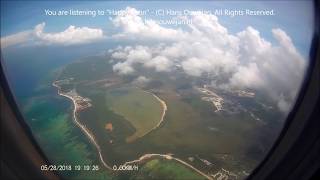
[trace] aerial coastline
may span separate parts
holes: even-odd
[[[61,88],[58,84],[59,81],[55,81],[51,84],[58,89],[58,95],[63,96],[69,99],[73,102],[73,119],[76,125],[81,129],[94,145],[96,148],[98,152],[99,156],[99,158],[104,167],[111,171],[115,171],[115,169],[114,169],[107,164],[104,160],[102,155],[100,146],[95,139],[95,138],[88,128],[84,125],[79,122],[77,118],[77,114],[78,110],[82,110],[81,105],[79,106],[77,102],[76,97],[80,97],[73,89],[73,94],[70,95],[70,92],[66,93],[62,92]],[[170,154],[145,154],[143,155],[137,159],[130,161],[124,162],[123,165],[128,165],[134,163],[138,163],[149,160],[153,158],[162,158],[168,160],[174,160],[194,171],[208,179],[211,180],[212,178],[203,172],[184,161],[178,158],[174,157]],[[156,95],[151,92],[145,91],[143,91],[150,94],[157,99],[160,103],[163,109],[160,121],[159,122],[156,126],[149,131],[142,136],[144,136],[152,131],[156,129],[161,125],[164,120],[165,115],[167,110],[167,106],[165,102]],[[91,106],[91,105],[88,106],[84,108],[92,107]]]
[[[76,113],[77,113],[78,109],[78,105],[74,97],[62,92],[61,89],[61,87],[56,83],[58,81],[53,82],[52,85],[58,89],[58,94],[62,96],[66,97],[72,101],[73,103],[74,108],[73,111],[73,119],[75,123],[85,134],[95,146],[98,152],[99,156],[100,159],[102,163],[107,169],[111,170],[113,169],[109,166],[107,164],[104,160],[102,156],[101,149],[99,145],[96,141],[94,137],[89,130],[90,129],[87,129],[85,125],[82,124],[78,121]]]

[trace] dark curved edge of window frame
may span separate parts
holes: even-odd
[[[306,93],[310,88],[311,83],[317,83],[315,82],[310,82],[312,77],[315,76],[319,75],[319,68],[317,69],[316,65],[320,66],[319,65],[319,59],[320,55],[319,48],[319,27],[320,29],[319,5],[320,3],[316,0],[314,0],[314,12],[315,16],[314,21],[314,33],[310,53],[310,61],[308,69],[298,97],[294,106],[292,110],[289,114],[282,130],[276,141],[265,157],[257,167],[253,171],[249,176],[248,179],[273,179],[281,177],[285,179],[309,179],[315,176],[316,170],[319,170],[319,158],[318,154],[319,146],[319,133],[317,129],[319,124],[315,122],[318,117],[319,119],[319,110],[316,109],[320,107],[319,96],[314,98],[316,102],[313,110],[309,115],[309,119],[313,120],[313,122],[307,122],[309,126],[314,125],[312,130],[316,132],[316,134],[312,141],[308,144],[312,144],[309,150],[313,151],[311,156],[316,158],[315,160],[317,164],[315,168],[312,172],[307,172],[294,177],[290,174],[294,174],[294,172],[280,173],[274,173],[281,169],[280,165],[283,165],[284,162],[276,163],[271,173],[263,174],[270,169],[265,168],[264,166],[271,161],[271,157],[272,157],[279,146],[284,141],[284,137],[290,128],[296,115],[299,110],[304,108],[300,106],[306,95]],[[45,155],[33,136],[29,126],[26,123],[20,111],[19,110],[14,97],[10,90],[4,71],[2,63],[2,53],[1,51],[0,72],[0,86],[4,92],[5,97],[18,120],[20,124],[24,129],[29,138],[39,154],[47,164],[51,164]],[[288,166],[292,167],[290,168],[300,166],[296,163]],[[285,162],[287,165],[290,164],[290,160],[289,162]],[[293,149],[286,150],[289,152]],[[303,159],[298,162],[302,163]],[[295,140],[299,140],[300,136]],[[316,149],[312,150],[312,147]],[[59,174],[56,175],[59,177]],[[301,133],[301,129],[299,132]]]
[[[0,50],[0,54],[1,58],[0,63],[0,89],[2,92],[4,97],[0,97],[5,99],[1,99],[1,105],[8,105],[13,114],[12,121],[17,121],[18,125],[25,131],[23,132],[15,132],[21,134],[22,133],[28,137],[31,144],[35,150],[37,154],[46,165],[52,164],[47,157],[43,151],[40,147],[33,135],[31,130],[28,124],[26,123],[24,118],[20,111],[15,99],[16,99],[11,90],[9,85],[8,80],[5,75],[5,68],[3,62],[2,50]],[[19,173],[13,175],[16,177],[12,177],[8,179],[15,178],[21,179],[20,178],[19,174],[20,173],[14,171],[18,170],[14,167],[9,167],[3,163],[6,161],[11,161],[13,160],[11,156],[13,154],[5,154],[9,156],[3,157],[2,150],[1,151],[1,177],[5,178],[7,177],[3,177],[3,171],[7,171],[9,173]],[[35,179],[45,179],[55,177],[62,179],[62,177],[57,173],[53,171],[49,172],[54,175],[49,177],[42,173],[43,177],[36,176],[40,171],[40,165],[43,165],[36,162],[35,163],[39,165],[33,172],[27,172],[33,174]],[[10,144],[3,144],[2,140],[3,140],[1,136],[1,146],[7,146],[11,148],[15,148],[17,144],[22,142],[10,142]],[[16,162],[21,166],[26,168],[25,171],[30,170],[30,167],[26,167],[23,162]],[[0,127],[3,128],[9,128],[9,130],[17,130],[14,128],[20,128],[15,126],[11,126],[9,127]],[[28,154],[30,160],[34,154]],[[1,115],[1,126],[3,126],[3,120]],[[23,150],[28,152],[29,148],[23,148]],[[22,179],[27,178],[31,178],[29,177],[22,177]]]
[[[320,151],[320,117],[319,113],[320,105],[319,91],[320,75],[320,43],[319,39],[320,31],[320,2],[316,0],[313,1],[314,9],[314,29],[309,56],[310,61],[298,96],[292,109],[288,115],[280,134],[266,156],[247,178],[248,180],[263,179],[297,179],[301,180],[308,179],[313,179],[318,175],[320,163],[320,159],[319,155]],[[311,108],[309,111],[310,106],[304,106],[309,103],[306,99],[311,97],[313,97]],[[294,139],[288,136],[289,131],[297,138]],[[285,152],[285,156],[278,156],[278,153],[282,153]],[[306,115],[301,119],[301,113]],[[296,125],[301,123],[301,128]],[[298,118],[299,114],[300,112],[300,119]]]

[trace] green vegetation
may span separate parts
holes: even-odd
[[[117,89],[110,92],[107,96],[107,102],[111,109],[116,113],[122,116],[132,124],[136,130],[134,134],[127,138],[127,142],[132,142],[139,137],[143,136],[157,125],[161,119],[163,108],[158,100],[149,93],[143,91],[135,88],[124,89]]]
[[[73,82],[63,88],[74,87],[80,96],[91,99],[92,107],[83,110],[78,112],[79,121],[87,127],[93,135],[101,148],[101,152],[105,162],[110,166],[123,164],[128,161],[135,160],[146,154],[153,153],[172,153],[176,157],[189,163],[194,167],[205,173],[215,172],[222,167],[234,171],[241,169],[247,169],[242,167],[244,161],[247,162],[246,167],[252,164],[246,153],[253,151],[261,158],[261,150],[247,147],[257,147],[255,137],[261,129],[261,123],[252,119],[248,113],[230,113],[222,112],[216,113],[211,102],[203,101],[198,93],[190,83],[190,79],[175,74],[176,79],[170,78],[172,74],[161,74],[145,71],[140,73],[152,80],[140,87],[148,91],[150,90],[166,102],[168,110],[160,127],[155,131],[151,131],[148,135],[143,136],[157,126],[162,116],[163,108],[158,100],[151,94],[133,86],[132,82],[138,76],[119,76],[113,73],[111,67],[105,59],[88,58],[88,61],[82,61],[66,66],[61,75],[58,79],[74,78]],[[139,172],[121,172],[114,177],[128,179],[204,179],[199,174],[175,161],[159,160],[154,159],[139,167]],[[90,153],[97,154],[97,150],[91,147]],[[207,165],[200,157],[208,161],[213,166]],[[112,126],[109,130],[106,125]],[[191,156],[194,160],[188,160]]]
[[[101,147],[102,152],[104,156],[105,161],[111,164],[117,164],[119,160],[126,160],[125,157],[115,155],[114,153],[118,153],[113,148],[118,144],[122,144],[125,142],[125,138],[130,135],[134,133],[134,127],[127,121],[121,116],[115,113],[111,110],[108,107],[105,100],[105,93],[99,92],[95,92],[89,95],[87,93],[85,97],[89,97],[92,101],[92,107],[79,112],[78,114],[79,120],[82,124],[85,124],[87,128],[91,130],[97,141]],[[111,123],[113,127],[113,131],[108,131],[105,127],[106,123]],[[95,149],[93,153],[98,153]],[[110,142],[112,139],[112,143]]]
[[[80,61],[71,64],[67,66],[65,66],[65,68],[60,75],[59,79],[65,79],[70,77],[74,77],[76,81],[79,80],[83,81],[90,80],[98,79],[103,77],[109,73],[109,75],[112,71],[112,66],[104,59],[100,57],[89,57]],[[86,63],[89,62],[91,63]]]
[[[131,179],[168,179],[185,180],[189,180],[187,179],[194,180],[200,180],[205,179],[204,177],[200,175],[195,172],[190,170],[186,167],[172,160],[165,160],[155,159],[148,162],[141,167],[139,173]]]

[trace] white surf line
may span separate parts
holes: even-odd
[[[164,158],[167,160],[174,160],[190,168],[195,171],[199,174],[205,177],[210,180],[212,180],[212,178],[206,174],[194,167],[188,163],[178,158],[172,157],[171,155],[165,154],[146,154],[142,156],[139,159],[131,161],[126,162],[123,164],[124,166],[130,164],[137,163],[144,160],[147,160],[153,157],[157,157]]]
[[[102,163],[107,169],[112,170],[114,170],[109,166],[108,166],[106,162],[104,160],[102,156],[101,149],[97,142],[96,142],[94,137],[86,127],[77,120],[76,111],[77,113],[77,104],[75,100],[73,97],[66,94],[62,93],[60,89],[61,89],[54,81],[52,85],[56,87],[58,90],[58,94],[62,96],[66,97],[72,100],[74,106],[73,113],[73,119],[75,123],[86,135],[95,146],[98,152],[99,156],[100,159]]]

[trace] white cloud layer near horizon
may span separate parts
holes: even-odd
[[[271,30],[276,43],[272,43],[261,36],[258,30],[250,26],[236,34],[230,34],[227,28],[220,24],[218,18],[213,15],[203,14],[191,15],[192,24],[187,25],[186,30],[176,29],[161,26],[150,20],[146,23],[140,16],[136,9],[128,7],[127,12],[112,19],[114,25],[120,29],[120,32],[113,36],[118,38],[148,41],[156,41],[153,46],[138,44],[134,46],[119,47],[111,51],[111,57],[118,62],[113,67],[114,71],[122,75],[127,75],[135,72],[134,65],[140,65],[146,68],[151,68],[159,72],[166,72],[173,71],[177,65],[189,76],[199,77],[204,74],[209,74],[216,77],[223,77],[228,80],[223,83],[212,82],[217,87],[224,89],[253,89],[261,91],[267,94],[277,105],[280,111],[287,112],[291,108],[296,96],[303,78],[306,66],[306,62],[297,50],[292,42],[291,38],[282,29],[276,28]]]
[[[44,29],[46,25],[44,22],[35,26],[34,29],[21,32],[7,36],[1,38],[1,45],[3,48],[11,46],[18,44],[22,44],[27,42],[32,41],[38,44],[54,45],[55,44],[69,46],[67,45],[82,44],[93,42],[105,38],[102,29],[98,29],[85,27],[76,27],[71,25],[63,31],[54,33],[45,33]]]
[[[254,89],[266,93],[271,100],[273,100],[281,111],[286,112],[290,109],[294,101],[304,76],[304,72],[306,68],[306,62],[295,47],[291,39],[284,30],[277,28],[271,30],[273,36],[276,41],[272,43],[261,36],[258,30],[253,27],[249,26],[240,32],[232,35],[228,30],[228,28],[221,25],[217,16],[206,14],[191,15],[186,18],[192,18],[192,24],[187,24],[183,29],[178,27],[174,28],[161,26],[151,19],[146,21],[139,15],[139,11],[134,8],[126,7],[126,12],[110,19],[117,32],[109,37],[118,40],[133,40],[136,44],[129,46],[121,47],[110,50],[112,61],[116,62],[113,66],[113,70],[120,75],[128,75],[136,72],[135,67],[137,65],[159,72],[168,72],[176,70],[176,67],[180,67],[188,76],[199,77],[205,74],[209,74],[213,77],[222,77],[227,80],[222,83],[214,81],[211,82],[218,88],[225,89]],[[44,30],[46,23],[39,23],[34,29],[21,32],[1,38],[1,45],[3,48],[32,41],[36,43],[48,45],[69,45],[90,43],[106,38],[102,29],[96,28],[70,26],[61,32],[51,33],[46,33]],[[145,45],[151,40],[153,45]]]
[[[29,30],[25,31],[19,32],[18,33],[6,36],[1,38],[1,47],[4,48],[18,44],[21,44],[29,40],[32,35],[33,30]]]

